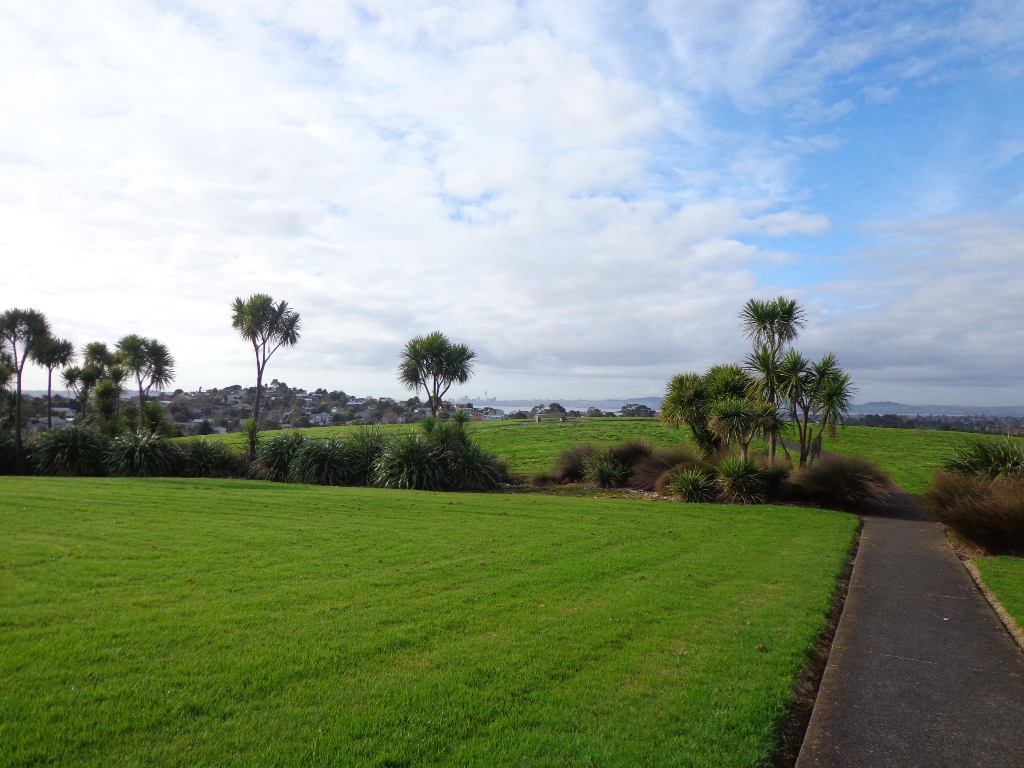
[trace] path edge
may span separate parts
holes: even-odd
[[[789,705],[786,718],[780,731],[776,753],[766,766],[770,768],[794,768],[798,760],[813,714],[816,702],[827,667],[834,641],[841,623],[850,586],[852,582],[864,526],[864,518],[860,518],[843,568],[836,582],[836,588],[829,611],[826,615],[826,623],[804,668],[793,689],[793,698]]]
[[[1019,649],[1024,653],[1024,632],[1013,616],[1005,610],[998,598],[985,584],[981,574],[965,544],[951,529],[943,525],[944,530],[951,545],[958,558],[987,602]]]

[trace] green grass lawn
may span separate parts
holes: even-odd
[[[857,523],[853,516],[817,510],[765,506],[737,507],[536,495],[457,495],[227,481],[6,478],[0,478],[0,763],[7,765],[362,765],[366,766],[479,765],[761,766],[772,751],[795,679],[819,632]]]
[[[1024,558],[1002,556],[996,557],[977,558],[974,562],[982,576],[984,583],[995,595],[1004,608],[1016,621],[1019,627],[1024,628]]]

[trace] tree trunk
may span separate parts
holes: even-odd
[[[139,410],[139,432],[141,433],[144,428],[144,424],[145,396],[142,385],[141,376],[137,375],[137,380],[139,392],[139,399],[140,403]]]
[[[26,474],[26,468],[24,458],[22,436],[22,381],[23,363],[22,366],[17,368],[16,420],[15,429],[15,439],[16,463],[19,474]],[[15,361],[17,365],[17,359],[15,355]]]
[[[52,375],[53,367],[48,368],[48,378],[47,401],[47,428],[52,430]]]

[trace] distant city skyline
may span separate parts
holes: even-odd
[[[250,349],[230,330],[230,301],[260,291],[288,300],[305,318],[301,343],[274,356],[267,373],[293,385],[403,396],[394,371],[407,339],[437,329],[480,353],[471,389],[515,400],[547,391],[600,400],[626,391],[659,395],[672,374],[742,360],[747,350],[736,316],[747,298],[790,295],[806,305],[809,323],[797,345],[809,357],[833,351],[858,385],[858,401],[1024,405],[1024,30],[1024,4],[1008,2],[867,3],[779,0],[618,3],[496,0],[377,4],[301,0],[84,3],[40,0],[10,5],[0,15],[0,307],[35,307],[77,345],[136,332],[164,341],[178,360],[178,387],[254,380]],[[27,387],[45,386],[45,373],[29,366]]]

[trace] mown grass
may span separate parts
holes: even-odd
[[[838,513],[782,507],[736,507],[534,495],[437,494],[231,481],[0,478],[0,762],[7,765],[490,765],[761,766],[772,751],[794,682],[819,632],[856,526],[856,518]]]
[[[1016,621],[1019,627],[1024,628],[1024,558],[1008,556],[977,558],[974,562],[982,576],[984,583],[995,595],[1004,608]]]

